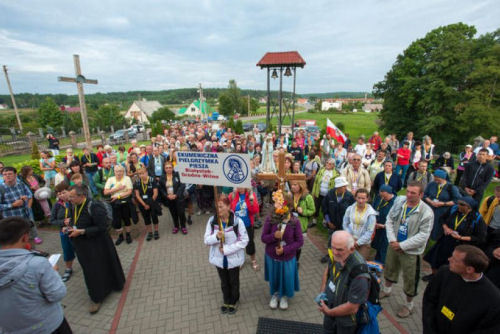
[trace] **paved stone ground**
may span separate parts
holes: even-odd
[[[264,280],[264,271],[253,272],[249,259],[240,273],[240,286],[241,294],[238,312],[234,315],[221,315],[219,309],[223,299],[216,269],[208,263],[208,249],[202,242],[208,215],[195,216],[193,225],[188,227],[189,235],[171,235],[171,215],[165,210],[160,220],[160,240],[147,242],[143,238],[144,225],[140,223],[133,228],[134,242],[130,245],[124,243],[117,248],[130,287],[127,294],[113,293],[105,301],[99,313],[91,316],[88,312],[89,301],[80,267],[75,260],[73,277],[67,282],[68,292],[63,301],[66,317],[75,333],[106,333],[111,331],[113,324],[117,324],[116,333],[255,333],[259,316],[317,323],[322,323],[322,318],[313,301],[319,291],[324,265],[320,263],[322,239],[317,242],[320,249],[313,244],[310,238],[306,238],[303,248],[299,273],[301,289],[290,302],[288,311],[272,310],[267,306],[270,298],[268,284]],[[417,297],[415,312],[410,318],[403,320],[397,318],[395,314],[403,299],[400,283],[393,290],[393,296],[381,303],[389,317],[380,312],[379,321],[382,333],[422,333],[421,316],[421,297]],[[40,233],[45,241],[39,248],[55,253],[60,252],[59,234],[54,231],[41,229]],[[264,250],[260,237],[260,230],[256,230],[257,261],[262,265]],[[138,260],[133,273],[129,272],[136,254]],[[393,318],[401,325],[399,330],[388,318]],[[60,272],[64,272],[64,264],[60,262]],[[121,314],[117,310],[123,304]],[[311,235],[314,240],[319,239]],[[314,229],[308,233],[313,234]],[[424,286],[419,290],[423,292]]]

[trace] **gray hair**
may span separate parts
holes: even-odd
[[[342,230],[338,231],[336,231],[333,233],[331,237],[332,241],[336,235],[340,237],[345,240],[345,244],[347,249],[351,249],[354,248],[355,244],[355,241],[352,235],[346,231]]]
[[[71,186],[69,190],[71,191],[74,190],[77,196],[83,196],[87,197],[88,195],[88,188],[87,186],[83,184],[78,185],[74,184],[76,185]]]
[[[125,171],[125,168],[121,165],[116,165],[114,168],[114,172],[116,173],[118,171]]]

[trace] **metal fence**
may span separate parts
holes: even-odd
[[[52,133],[59,139],[59,145],[61,150],[75,146],[79,148],[83,148],[86,145],[84,136],[82,131],[75,133],[73,138],[64,130],[58,132],[54,131],[49,132],[40,130],[39,133],[27,135],[18,135],[14,133],[7,135],[6,134],[0,135],[0,157],[9,155],[22,154],[27,154],[32,152],[32,144],[36,142],[39,152],[48,149],[49,142],[46,137],[47,133]],[[110,141],[109,137],[113,132],[110,131],[104,132],[97,129],[92,129],[91,136],[93,145],[104,144],[115,144],[124,143],[124,140],[114,141]],[[138,140],[145,140],[146,135],[141,133],[137,137]]]

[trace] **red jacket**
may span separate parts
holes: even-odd
[[[248,215],[250,219],[251,226],[255,225],[254,224],[254,217],[259,211],[259,205],[257,200],[256,195],[253,191],[251,192],[249,197],[249,191],[245,191],[245,200],[247,207],[248,211]],[[240,194],[236,191],[233,191],[235,192],[229,194],[228,199],[230,200],[231,206],[231,211],[234,213],[236,206],[239,201]],[[250,195],[253,199],[253,204],[250,204]]]
[[[373,148],[374,151],[378,151],[379,147],[380,149],[381,142],[381,138],[380,136],[376,136],[374,135],[369,139],[369,143],[372,144]]]

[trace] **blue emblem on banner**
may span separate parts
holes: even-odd
[[[230,155],[224,160],[223,167],[223,172],[226,178],[233,183],[238,184],[243,182],[247,179],[249,171],[247,164],[244,159],[237,155]]]

